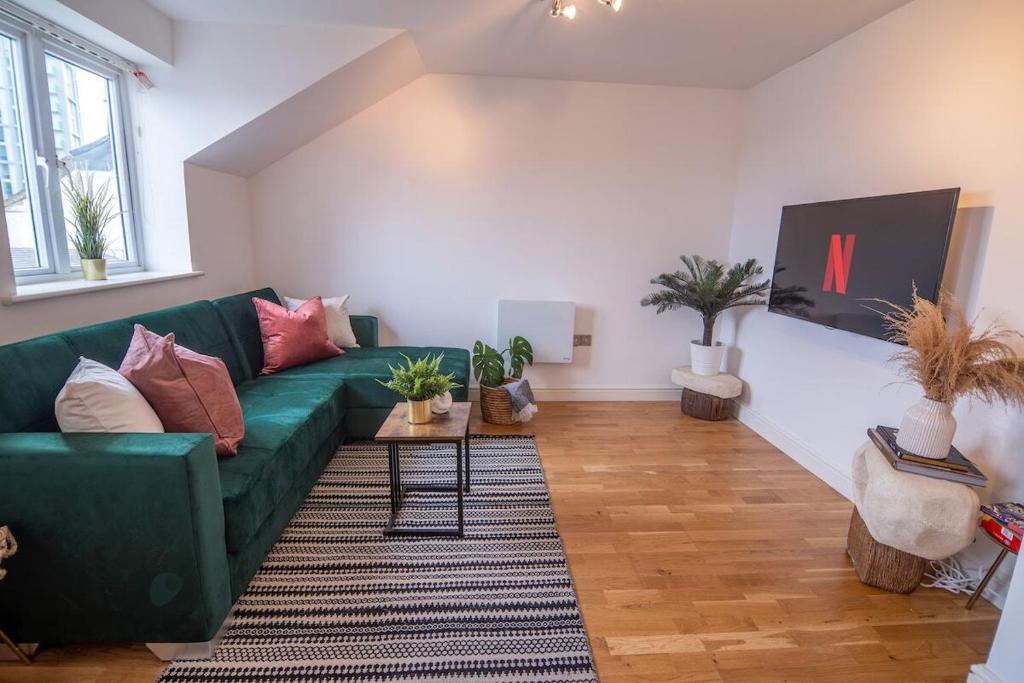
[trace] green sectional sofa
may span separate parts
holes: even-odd
[[[0,584],[0,627],[19,642],[87,642],[110,641],[178,643],[210,641],[337,448],[345,440],[371,438],[399,397],[375,381],[405,355],[445,352],[444,368],[464,387],[469,385],[469,354],[464,348],[378,347],[376,317],[351,317],[359,346],[341,356],[262,377],[263,351],[252,296],[279,302],[271,288],[210,301],[200,301],[124,319],[71,330],[0,347],[0,525],[9,525],[21,545],[18,554],[5,563],[9,575]],[[82,355],[118,368],[137,322],[160,334],[175,333],[178,344],[223,359],[236,386],[247,432],[237,456],[217,459],[209,434],[61,434],[54,416],[54,399]],[[453,398],[466,401],[466,389],[460,388]]]

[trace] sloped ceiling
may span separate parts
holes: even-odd
[[[747,88],[849,34],[903,4],[908,0],[625,0],[618,14],[594,0],[574,0],[579,12],[573,21],[548,17],[550,0],[199,0],[149,0],[154,5],[173,18],[207,21],[310,24],[332,23],[404,29],[410,31],[428,72],[490,75],[700,87]]]
[[[244,177],[249,177],[294,150],[406,85],[426,72],[414,42],[407,32],[403,32],[369,51],[274,107],[192,156],[187,161],[203,167]]]

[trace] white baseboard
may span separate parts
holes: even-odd
[[[598,402],[621,401],[635,401],[639,402],[650,401],[680,401],[681,389],[677,388],[642,388],[632,387],[590,388],[546,388],[532,387],[533,392],[538,401],[593,401]],[[469,397],[471,401],[479,401],[479,389],[473,386],[469,391]]]
[[[976,664],[971,667],[966,683],[1003,683],[1001,678],[985,664]]]
[[[840,470],[798,438],[777,425],[757,411],[738,403],[737,418],[744,424],[808,470],[846,498],[852,501],[852,480],[849,474]]]

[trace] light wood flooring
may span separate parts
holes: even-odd
[[[500,428],[473,419],[473,432],[535,432],[601,682],[738,681],[963,681],[971,664],[984,661],[1000,613],[983,600],[969,613],[964,599],[939,590],[920,589],[910,596],[889,594],[860,584],[843,549],[852,506],[830,488],[737,421],[707,423],[682,416],[676,403],[544,403],[536,420],[522,427]],[[141,646],[49,647],[31,667],[0,662],[0,682],[33,683],[153,681],[163,667]]]

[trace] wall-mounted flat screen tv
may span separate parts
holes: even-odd
[[[922,297],[935,301],[939,292],[959,196],[959,188],[938,190],[787,206],[783,207],[769,305],[772,312],[880,339],[886,338],[887,331],[880,316],[869,308],[882,308],[870,299],[881,299],[905,306],[910,305],[913,284]]]

